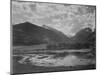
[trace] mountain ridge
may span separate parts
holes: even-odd
[[[23,22],[25,23],[21,23],[19,24],[13,25],[13,44],[15,45],[20,44],[18,45],[22,44],[25,45],[23,44],[29,45],[27,44],[32,44],[47,43],[56,43],[68,41],[66,40],[69,39],[68,37],[61,32],[56,30],[55,31],[57,32],[52,31],[54,30],[47,29],[42,27],[28,22]]]
[[[23,22],[25,23],[21,23],[19,24],[13,25],[13,44],[14,46],[19,45],[31,45],[46,44],[62,44],[60,43],[64,44],[64,43],[68,45],[68,44],[72,45],[70,44],[89,44],[92,40],[90,39],[95,39],[95,35],[94,34],[90,28],[87,28],[83,29],[76,33],[76,35],[70,38],[68,37],[60,31],[57,30],[53,28],[46,26],[45,28],[43,25],[43,27],[27,22]]]

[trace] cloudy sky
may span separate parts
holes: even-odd
[[[50,27],[54,28],[62,32],[68,36],[72,36],[74,35],[80,30],[84,28],[89,27],[93,30],[95,26],[95,6],[85,6],[79,5],[63,4],[59,4],[49,3],[33,2],[24,2],[12,1],[12,25],[25,22],[28,21],[32,23],[40,26],[45,25],[49,26]]]

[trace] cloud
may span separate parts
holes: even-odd
[[[87,6],[77,5],[61,4],[48,3],[32,2],[24,2],[12,1],[12,23],[14,24],[23,22],[28,21],[34,24],[40,25],[40,26],[45,24],[46,25],[47,25],[61,31],[65,34],[69,36],[74,35],[80,30],[83,28],[87,27],[91,27],[89,28],[94,29],[95,25],[95,7],[93,6]]]

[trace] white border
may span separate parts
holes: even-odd
[[[0,3],[0,10],[1,8],[0,15],[0,52],[1,50],[0,55],[0,60],[1,58],[0,63],[0,75],[9,75],[10,69],[10,0],[1,0]],[[97,27],[96,31],[97,29],[97,69],[95,70],[89,70],[75,71],[63,72],[59,72],[43,73],[37,73],[33,75],[66,75],[67,74],[72,75],[76,75],[74,74],[81,75],[79,74],[84,75],[86,74],[97,75],[100,73],[100,45],[99,47],[100,43],[100,24],[99,26],[100,22],[99,20],[100,20],[99,16],[100,18],[100,0],[26,0],[29,1],[36,1],[49,2],[64,3],[75,4],[79,4],[92,5],[96,5],[97,16],[96,20],[97,22],[96,27]],[[27,75],[31,75],[33,74],[25,74]]]

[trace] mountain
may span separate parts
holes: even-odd
[[[42,27],[51,31],[52,31],[60,36],[61,37],[63,38],[61,39],[66,39],[65,42],[69,42],[71,39],[66,36],[65,34],[58,30],[49,26],[45,25],[42,26]],[[60,34],[61,35],[59,35],[59,34]]]
[[[91,38],[92,38],[93,34],[92,30],[89,28],[85,28],[83,29],[76,33],[76,34],[73,38],[72,36],[72,40],[76,43],[81,43],[81,44],[85,43],[89,43]]]
[[[23,23],[21,23],[19,24],[13,25],[13,45],[32,45],[36,44],[49,43],[57,43],[66,42],[70,39],[68,37],[61,32],[55,29],[48,29],[34,24],[27,22]]]

